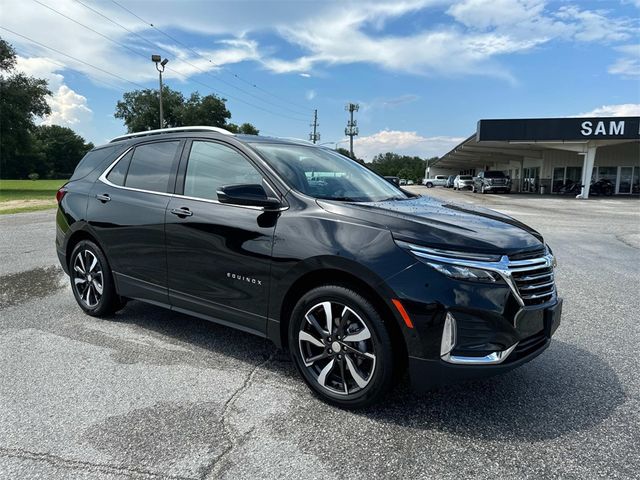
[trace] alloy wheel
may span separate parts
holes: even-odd
[[[72,272],[73,278],[73,286],[79,298],[87,308],[94,308],[100,303],[104,290],[104,277],[101,265],[94,253],[87,249],[78,251],[74,259]]]
[[[303,364],[320,386],[334,394],[343,395],[351,395],[359,392],[367,387],[373,377],[376,366],[376,352],[370,329],[362,318],[352,308],[337,302],[325,301],[315,305],[307,311],[298,333],[298,343]]]

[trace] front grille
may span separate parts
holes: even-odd
[[[539,305],[547,302],[553,298],[555,294],[555,285],[553,269],[551,262],[548,257],[542,256],[542,257],[514,260],[510,257],[509,269],[518,291],[525,305]]]
[[[539,258],[545,256],[545,250],[543,247],[542,249],[538,249],[531,251],[523,252],[509,255],[509,261],[525,260]]]

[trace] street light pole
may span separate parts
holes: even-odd
[[[162,94],[163,88],[162,73],[164,72],[165,66],[168,62],[168,59],[161,60],[161,55],[152,55],[151,58],[155,64],[156,68],[159,73],[159,97],[160,129],[164,128],[163,105]]]

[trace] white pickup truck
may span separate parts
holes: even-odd
[[[437,186],[445,186],[448,176],[446,175],[437,175],[433,178],[425,178],[423,181],[423,185],[424,185],[429,188]]]

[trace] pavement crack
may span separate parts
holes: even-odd
[[[152,479],[183,480],[198,480],[192,477],[169,475],[139,468],[105,464],[64,458],[60,456],[44,452],[33,452],[25,449],[0,447],[0,456],[43,462],[47,463],[53,466],[74,470],[79,470],[109,474],[114,475],[124,475],[132,477]]]
[[[254,378],[258,370],[265,366],[274,359],[275,353],[272,353],[267,359],[253,367],[244,380],[242,384],[229,398],[225,403],[221,416],[220,422],[223,430],[223,438],[227,439],[226,444],[222,451],[208,466],[203,469],[202,480],[209,478],[219,478],[219,475],[225,464],[226,459],[235,449],[243,444],[254,429],[251,429],[243,435],[239,437],[233,434],[233,428],[230,423],[229,416],[236,402],[244,392],[245,392],[252,386]]]

